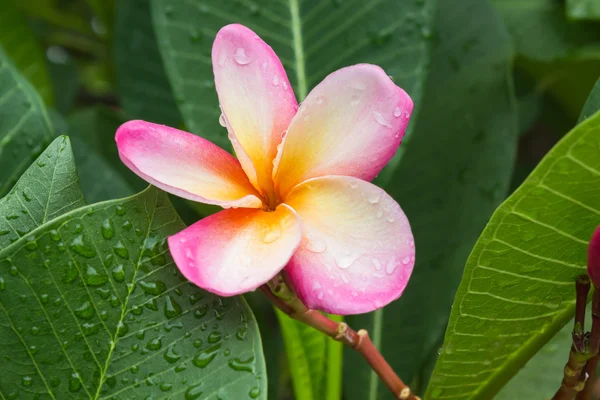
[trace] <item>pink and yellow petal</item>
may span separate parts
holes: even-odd
[[[177,234],[168,238],[169,248],[176,264],[184,276],[194,284],[211,292],[223,296],[231,296],[253,290],[265,283],[283,269],[298,246],[302,236],[302,222],[296,213],[287,205],[280,205],[273,213],[254,209],[228,209],[212,215],[194,224]]]
[[[212,51],[212,59],[216,87],[225,121],[236,152],[253,185],[265,195],[272,190],[272,177],[273,161],[277,152],[277,146],[281,143],[282,137],[297,109],[297,102],[282,64],[270,46],[248,28],[238,24],[224,26],[217,34]]]
[[[256,191],[248,180],[238,161],[230,154],[208,141],[190,133],[165,126],[138,120],[134,120],[124,124],[117,130],[115,138],[121,160],[135,173],[148,182],[168,192],[190,200],[227,207],[242,207],[259,208],[263,206]]]
[[[406,286],[411,274],[415,259],[414,241],[409,222],[398,204],[381,189],[365,181],[352,177],[326,176],[309,180],[295,187],[287,197],[286,203],[298,213],[303,221],[303,239],[286,269],[299,298],[309,307],[331,313],[344,315],[369,312],[384,306],[399,297]]]
[[[311,91],[298,110],[291,123],[275,162],[274,179],[279,194],[283,197],[298,183],[311,178],[328,175],[338,175],[351,176],[367,180],[372,180],[392,157],[400,143],[406,129],[413,106],[412,100],[402,89],[395,85],[382,69],[373,65],[362,64],[343,68],[329,75]]]

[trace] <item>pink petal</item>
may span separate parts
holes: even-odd
[[[373,65],[362,64],[340,69],[326,77],[322,82],[311,91],[293,119],[276,160],[274,174],[276,188],[282,198],[295,185],[310,178],[328,175],[352,176],[366,180],[372,180],[391,158],[399,145],[408,123],[413,107],[412,100],[402,89],[395,85],[382,69]]]
[[[168,192],[190,200],[227,207],[240,207],[261,208],[262,203],[238,162],[232,155],[206,140],[190,133],[165,126],[138,120],[122,124],[117,131],[115,138],[121,160],[134,172],[148,182]]]
[[[302,222],[296,213],[287,205],[280,205],[273,213],[254,209],[231,209],[222,211],[205,218],[168,239],[170,251],[177,265],[184,276],[198,286],[221,296],[230,296],[253,290],[275,276],[287,263],[300,242],[302,235]]]
[[[309,307],[330,313],[343,315],[369,312],[384,306],[399,297],[407,284],[413,268],[415,252],[413,237],[408,220],[398,204],[381,189],[370,183],[353,177],[327,176],[309,180],[295,187],[285,200],[303,219],[303,238],[301,244],[286,268],[298,296]]]
[[[212,57],[216,88],[226,124],[235,150],[242,165],[253,185],[267,197],[267,192],[272,192],[272,177],[273,161],[277,152],[277,146],[281,143],[282,137],[297,109],[297,102],[284,69],[279,59],[272,49],[250,29],[238,24],[224,26],[217,34],[212,51]]]

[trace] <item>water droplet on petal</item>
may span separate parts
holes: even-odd
[[[383,116],[380,112],[374,111],[372,113],[375,120],[381,125],[391,129],[393,127],[392,126]]]
[[[222,127],[226,127],[227,126],[225,117],[223,113],[221,113],[219,117],[219,123]]]
[[[369,203],[373,204],[377,204],[379,201],[381,197],[381,193],[379,192],[374,192],[369,195],[368,198]]]
[[[280,82],[280,80],[278,76],[276,75],[274,75],[272,81],[272,83],[274,86],[278,86]]]
[[[402,114],[402,110],[398,107],[396,107],[393,112],[394,117],[400,117]]]
[[[285,91],[287,91],[289,87],[288,83],[284,80],[282,82],[282,86]]]
[[[307,250],[314,253],[323,253],[327,248],[327,244],[324,240],[313,234],[307,234],[306,237],[307,241],[306,248]]]
[[[316,99],[316,103],[318,104],[322,104],[324,102],[325,98],[322,96],[318,96]]]
[[[393,274],[393,273],[396,269],[398,265],[397,261],[393,259],[389,261],[386,266],[385,272],[389,275]]]
[[[280,238],[281,236],[281,229],[279,225],[274,225],[267,227],[263,235],[263,242],[267,244],[274,242]]]
[[[411,259],[410,256],[406,256],[402,261],[403,266],[404,265],[408,265],[409,264]]]
[[[356,260],[357,257],[348,254],[338,257],[336,257],[335,261],[337,266],[342,269],[346,269],[350,267]]]
[[[245,65],[250,64],[251,60],[246,54],[245,49],[241,48],[237,48],[237,49],[233,57],[236,62],[240,65]]]

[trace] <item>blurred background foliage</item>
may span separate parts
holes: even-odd
[[[600,74],[600,3],[595,0],[401,0],[385,1],[319,0],[289,1],[301,9],[296,17],[304,30],[305,64],[299,69],[298,49],[290,45],[290,6],[279,2],[240,0],[213,1],[191,0],[0,0],[0,46],[43,98],[57,133],[70,135],[84,194],[89,203],[130,195],[146,186],[120,163],[113,140],[115,130],[125,120],[139,118],[187,129],[228,147],[225,133],[218,125],[218,111],[208,56],[217,28],[231,22],[245,23],[272,45],[281,58],[300,99],[327,74],[344,65],[362,62],[378,63],[414,98],[416,107],[407,136],[396,158],[376,181],[398,200],[411,221],[418,246],[418,262],[410,285],[402,299],[375,313],[347,318],[357,328],[366,327],[401,377],[423,393],[437,358],[455,294],[468,254],[494,209],[523,181],[551,147],[576,125],[583,105]],[[275,399],[335,399],[343,389],[346,400],[385,399],[388,394],[357,355],[284,317],[279,319],[261,295],[247,295],[260,326],[269,376],[269,397]],[[217,209],[171,198],[183,220],[189,224]],[[519,384],[513,384],[506,398],[525,398]],[[563,357],[548,357],[544,362],[561,370]],[[44,149],[37,142],[28,159],[33,159]],[[2,187],[2,196],[10,187],[10,182]],[[560,375],[550,385],[555,388]],[[566,336],[563,331],[554,341]]]

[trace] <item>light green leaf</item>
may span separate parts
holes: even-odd
[[[278,310],[276,312],[284,339],[285,347],[288,358],[293,381],[295,396],[296,400],[319,400],[324,399],[324,391],[326,375],[327,357],[327,346],[330,339],[325,335],[311,327],[293,319]]]
[[[543,61],[553,61],[561,59],[579,59],[600,58],[600,25],[591,23],[572,23],[565,18],[564,2],[552,0],[491,0],[503,18],[513,39],[518,54],[534,60]]]
[[[341,400],[342,343],[332,339],[311,327],[288,316],[280,311],[276,310],[279,323],[284,339],[285,347],[293,380],[294,391],[296,400]],[[343,321],[342,317],[330,315],[329,317],[339,322]]]
[[[426,398],[490,399],[516,371],[574,316],[574,282],[577,275],[586,272],[587,246],[592,232],[600,223],[600,195],[596,189],[600,184],[600,160],[597,156],[600,149],[600,113],[596,113],[575,128],[553,148],[518,190],[498,208],[471,253],[454,304],[442,352],[433,374]]]
[[[118,2],[115,32],[115,53],[118,90],[123,107],[128,117],[145,120],[177,127],[181,125],[181,117],[169,82],[167,77],[159,51],[150,14],[150,2],[146,0],[133,0]]]
[[[49,146],[27,170],[8,194],[0,200],[0,249],[4,248],[32,230],[64,213],[85,205],[80,187],[69,140],[65,137],[59,137]]]
[[[6,194],[30,164],[41,152],[54,136],[54,133],[41,99],[29,82],[21,76],[4,51],[0,47],[0,196]]]
[[[359,0],[306,2],[298,0],[225,2],[218,0],[152,0],[152,13],[159,46],[173,89],[186,125],[191,131],[207,138],[223,147],[229,148],[226,132],[218,123],[220,113],[213,80],[211,57],[212,42],[218,30],[224,25],[235,22],[247,25],[271,45],[282,61],[299,100],[303,99],[309,90],[327,75],[340,67],[365,62],[380,65],[402,87],[409,93],[418,107],[428,67],[431,32],[430,21],[435,0],[412,1],[384,0],[365,2]]]
[[[15,7],[13,0],[0,0],[0,8],[2,11],[0,14],[0,45],[4,50],[5,54],[10,57],[14,64],[36,89],[47,104],[51,106],[53,99],[52,88],[48,72],[44,53],[34,33],[30,28],[28,22]]]
[[[568,352],[572,344],[573,320],[564,327],[530,359],[527,363],[499,392],[495,399],[500,400],[511,400],[517,398],[551,398],[556,391],[563,373]],[[590,94],[584,110],[582,110],[579,123],[586,119],[595,112],[600,110],[600,82]],[[591,307],[588,305],[586,326],[591,326]]]
[[[241,297],[222,298],[206,293],[185,280],[178,271],[169,255],[165,237],[185,228],[162,191],[151,188],[134,197],[87,206],[70,212],[36,229],[0,252],[0,335],[2,339],[3,361],[0,365],[0,386],[5,397],[27,397],[33,393],[52,398],[87,398],[91,399],[165,397],[182,398],[265,398],[266,382],[260,339],[252,313]]]
[[[435,354],[443,335],[464,264],[472,247],[492,212],[504,198],[508,190],[517,141],[517,126],[515,102],[512,87],[509,38],[490,5],[479,0],[457,2],[446,0],[440,2],[436,23],[438,33],[433,55],[431,75],[424,94],[423,108],[417,117],[414,136],[402,145],[404,155],[387,191],[396,198],[408,217],[415,237],[416,263],[409,285],[400,299],[373,313],[347,317],[350,327],[367,329],[374,342],[402,379],[407,382],[415,381],[414,389],[423,389],[428,377],[424,369],[425,362]],[[389,396],[387,389],[356,352],[346,349],[345,395],[348,400],[373,400]]]
[[[588,118],[597,111],[600,110],[600,78],[596,83],[589,96],[584,106],[580,116],[579,123]]]
[[[572,19],[593,20],[593,19],[600,20],[600,3],[596,0],[566,0],[566,4],[568,17]]]

